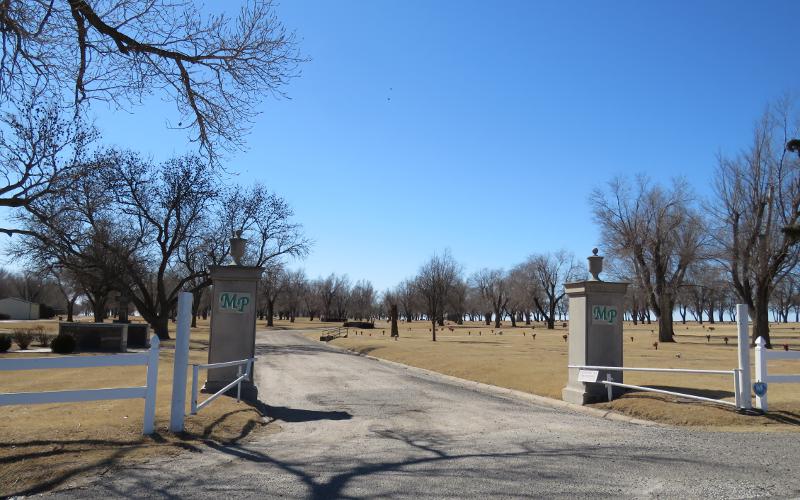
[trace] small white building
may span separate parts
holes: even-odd
[[[8,297],[9,298],[0,299],[0,315],[5,315],[14,320],[35,320],[39,319],[40,311],[40,307],[38,303],[34,303],[23,299],[18,298]]]

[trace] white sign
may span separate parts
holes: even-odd
[[[580,369],[578,376],[578,381],[583,382],[597,382],[599,374],[599,370],[592,370]]]
[[[616,307],[604,305],[594,305],[592,308],[592,324],[614,325],[617,322],[618,312]]]

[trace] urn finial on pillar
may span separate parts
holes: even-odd
[[[590,281],[601,281],[598,275],[602,272],[603,266],[603,257],[598,255],[598,248],[594,248],[592,251],[593,255],[588,257],[589,265],[589,271],[591,275]]]
[[[230,240],[230,251],[234,261],[235,265],[242,266],[242,259],[244,254],[245,246],[247,240],[241,237],[243,231],[239,230],[233,231],[233,236]]]

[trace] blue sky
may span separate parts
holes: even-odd
[[[261,181],[290,201],[315,246],[303,265],[311,277],[335,272],[370,280],[381,290],[416,272],[420,264],[433,253],[448,247],[469,273],[483,266],[508,268],[532,253],[566,248],[582,259],[599,240],[600,228],[593,226],[586,198],[591,190],[614,176],[645,172],[657,181],[685,175],[702,197],[708,194],[718,151],[733,152],[747,145],[753,123],[769,101],[797,89],[800,2],[675,1],[554,2],[400,1],[308,1],[287,1],[277,6],[278,16],[297,34],[302,52],[311,59],[286,89],[291,99],[265,98],[244,152],[229,156],[227,163],[239,183]],[[107,143],[138,149],[159,159],[193,149],[182,132],[165,130],[166,120],[177,121],[172,103],[155,101],[126,112],[95,109]]]

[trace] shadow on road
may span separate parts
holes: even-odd
[[[260,402],[255,405],[259,412],[271,422],[277,420],[289,423],[298,422],[305,422],[325,420],[348,420],[353,417],[350,413],[343,411],[323,411],[291,408],[279,406],[273,406]]]

